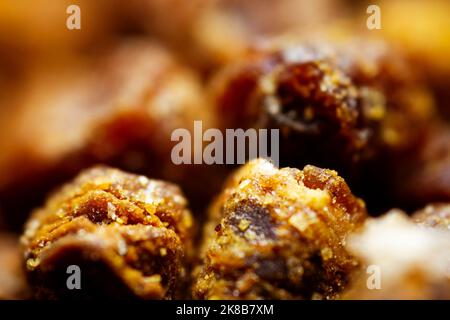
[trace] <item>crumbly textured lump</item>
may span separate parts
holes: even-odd
[[[193,296],[199,299],[328,299],[335,298],[346,285],[348,277],[358,266],[358,262],[344,247],[347,235],[358,228],[367,216],[363,201],[353,196],[344,180],[334,171],[307,166],[302,171],[290,168],[277,169],[268,161],[259,159],[250,162],[237,171],[228,181],[224,190],[210,208],[210,221],[205,225],[201,258],[203,263],[194,271],[196,279],[193,289]]]
[[[415,146],[433,117],[434,105],[430,93],[401,54],[382,41],[364,41],[356,39],[348,42],[327,44],[317,41],[304,42],[300,44],[296,41],[281,41],[265,46],[249,54],[247,58],[236,62],[225,68],[213,81],[211,93],[218,112],[222,116],[224,128],[238,127],[279,128],[281,133],[280,148],[280,157],[282,164],[297,167],[312,163],[323,167],[350,170],[359,162],[381,156],[385,152],[402,152]]]
[[[191,240],[192,218],[186,206],[186,201],[178,187],[169,183],[131,174],[105,167],[94,167],[83,172],[72,182],[64,186],[49,198],[44,207],[36,210],[27,223],[21,240],[25,259],[28,277],[37,298],[69,298],[79,295],[83,298],[104,297],[135,297],[149,299],[169,299],[177,296],[177,289],[183,286],[186,264],[191,256]],[[80,266],[82,274],[82,290],[66,290],[66,268],[71,264]]]
[[[381,218],[368,220],[362,232],[351,236],[348,242],[348,250],[361,259],[364,267],[359,274],[355,276],[344,295],[344,299],[450,299],[450,234],[439,228],[425,228],[414,224],[404,212],[397,210],[392,210]],[[429,216],[418,225],[428,225]],[[378,288],[375,276],[380,280]],[[373,269],[367,269],[370,265]],[[369,274],[366,270],[371,270]]]

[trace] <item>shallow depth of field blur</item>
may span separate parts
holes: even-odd
[[[430,98],[445,126],[450,119],[450,1],[390,0],[371,2],[344,0],[188,0],[2,0],[0,6],[0,238],[8,239],[0,243],[0,298],[21,297],[24,283],[12,280],[17,262],[14,249],[29,212],[44,202],[48,194],[87,166],[101,162],[126,170],[176,182],[181,185],[198,218],[218,191],[228,173],[228,168],[192,168],[198,180],[192,178],[191,168],[187,173],[162,162],[169,161],[170,145],[168,130],[192,124],[192,120],[202,120],[212,127],[220,127],[221,116],[211,104],[209,93],[211,81],[220,70],[272,39],[350,38],[355,37],[382,39],[403,50],[411,64],[429,88]],[[161,94],[154,103],[158,105],[157,116],[167,120],[153,123],[149,145],[155,153],[147,158],[139,154],[139,140],[133,141],[133,147],[125,146],[127,134],[138,134],[139,125],[114,127],[98,140],[92,128],[109,116],[109,108],[127,108],[136,103],[134,94],[146,86],[143,96],[166,85],[164,74],[154,74],[154,68],[168,64],[171,71],[181,69],[181,75],[169,76],[176,96]],[[81,8],[81,30],[68,30],[66,26],[66,8],[73,3]],[[165,51],[173,60],[169,61],[161,54],[152,55],[134,70],[127,70],[128,60],[146,59],[139,52],[141,46],[146,51],[148,45]],[[450,201],[450,161],[446,160],[448,167],[442,169],[438,183],[445,188],[432,201]],[[369,4],[377,4],[381,9],[381,30],[368,30],[366,9]],[[397,205],[406,210],[415,210],[425,204],[401,200],[378,205],[369,198],[369,206],[381,211]],[[450,146],[435,157],[450,159]],[[448,137],[448,133],[440,138],[449,146]],[[118,48],[126,48],[117,56],[113,56]],[[146,67],[152,75],[150,79],[145,78]],[[150,160],[151,166],[155,171],[146,171]],[[186,109],[181,111],[175,108],[181,104]],[[107,141],[114,141],[114,146],[108,145]],[[91,147],[85,152],[86,143]],[[129,117],[131,123],[137,119]]]

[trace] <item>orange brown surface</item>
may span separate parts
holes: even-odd
[[[97,297],[159,299],[170,299],[176,297],[185,280],[187,262],[191,257],[192,218],[185,199],[178,188],[172,184],[104,167],[96,167],[85,171],[72,182],[64,186],[49,198],[44,207],[36,210],[27,222],[24,234],[21,239],[28,278],[36,298],[90,298]],[[82,290],[68,290],[66,286],[66,268],[70,265],[78,265],[82,273]]]
[[[307,165],[302,171],[289,168],[277,169],[269,162],[261,159],[250,162],[232,175],[221,194],[212,205],[210,211],[210,220],[204,228],[201,264],[196,271],[196,278],[193,290],[194,297],[201,299],[334,299],[346,285],[348,277],[358,266],[358,262],[343,246],[347,235],[360,227],[366,215],[364,202],[353,196],[345,182],[336,172]]]

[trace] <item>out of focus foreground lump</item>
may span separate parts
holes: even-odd
[[[210,210],[210,221],[205,225],[203,247],[201,253],[202,264],[195,271],[196,280],[193,290],[194,297],[201,299],[334,299],[346,285],[348,277],[358,266],[358,262],[344,247],[347,235],[351,232],[358,229],[366,217],[365,203],[353,195],[345,182],[335,171],[306,166],[302,171],[291,168],[276,169],[269,161],[257,159],[242,167],[229,179],[223,192],[213,204]]]
[[[36,298],[51,298],[55,299],[108,297],[119,298],[169,299],[178,297],[178,289],[183,287],[186,272],[185,267],[191,253],[191,235],[192,217],[186,206],[186,201],[178,187],[172,184],[136,175],[105,167],[94,167],[83,172],[72,182],[64,186],[49,198],[44,207],[36,210],[26,224],[25,232],[21,239],[28,278]],[[69,265],[78,265],[81,270],[82,290],[69,290],[66,286],[67,275],[66,270]]]
[[[408,299],[450,299],[450,238],[448,212],[444,206],[429,206],[413,215],[413,221],[403,212],[399,210],[391,210],[381,218],[368,220],[362,232],[351,236],[348,242],[348,247],[351,252],[361,259],[364,267],[351,281],[348,291],[342,296],[346,299]],[[374,266],[373,273],[366,272],[366,268]],[[377,276],[379,281],[374,281]]]

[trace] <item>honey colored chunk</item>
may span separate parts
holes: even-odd
[[[343,298],[348,299],[450,299],[450,234],[437,228],[425,228],[414,224],[404,212],[397,210],[392,210],[380,218],[367,221],[365,226],[361,233],[355,234],[350,237],[348,243],[348,249],[362,261],[363,268],[359,274],[352,279],[348,290],[343,294]],[[423,214],[418,214],[423,218]]]
[[[438,120],[432,94],[421,74],[417,72],[405,56],[402,50],[386,42],[351,36],[342,40],[321,38],[307,39],[289,38],[271,41],[220,71],[211,83],[210,90],[216,112],[221,115],[222,128],[278,129],[280,134],[279,143],[279,165],[301,168],[308,164],[337,170],[351,187],[353,191],[364,199],[371,213],[378,215],[395,206],[410,207],[415,198],[411,196],[406,204],[400,203],[399,188],[395,187],[397,173],[412,165],[424,138]],[[445,189],[439,186],[446,183],[445,176],[438,180],[443,182],[436,188],[429,187],[441,195]],[[409,179],[410,172],[406,172],[403,180]],[[428,193],[420,187],[420,192]]]
[[[338,169],[350,169],[363,161],[379,157],[386,152],[400,153],[415,146],[433,118],[434,106],[431,93],[400,51],[384,42],[353,38],[346,41],[316,41],[283,40],[271,42],[225,68],[214,79],[211,86],[212,96],[218,113],[223,114],[222,123],[225,128],[236,127],[280,128],[280,158],[283,165],[302,166],[311,164]]]
[[[194,297],[201,299],[307,299],[311,298],[334,299],[346,285],[348,277],[358,266],[358,262],[344,247],[347,235],[358,228],[366,217],[365,203],[353,195],[345,182],[335,171],[306,166],[302,171],[291,168],[278,169],[266,160],[258,159],[250,162],[241,168],[230,177],[223,191],[210,208],[210,220],[205,226],[201,257],[202,263],[195,271]]]
[[[27,274],[36,298],[91,298],[100,297],[158,299],[170,299],[176,297],[185,280],[185,268],[190,256],[192,219],[186,201],[178,187],[169,183],[123,172],[116,169],[98,166],[84,171],[72,182],[67,184],[51,196],[43,207],[34,211],[27,223],[22,239]],[[69,290],[66,284],[68,276],[66,269],[73,264],[81,269],[81,290]]]

